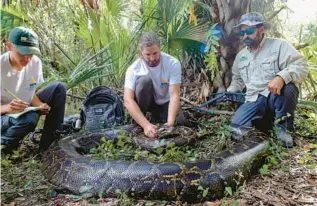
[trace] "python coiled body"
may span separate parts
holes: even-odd
[[[81,155],[80,152],[99,143],[102,137],[107,136],[104,132],[89,134],[74,134],[66,137],[55,143],[46,152],[43,156],[43,166],[44,174],[49,181],[56,185],[69,190],[73,193],[77,194],[81,193],[80,188],[85,187],[90,188],[93,195],[100,196],[115,197],[118,189],[129,196],[137,198],[194,201],[200,200],[202,192],[201,188],[208,191],[206,199],[211,199],[220,198],[224,196],[225,187],[236,187],[236,180],[242,181],[247,179],[262,166],[264,157],[268,150],[269,144],[265,134],[255,131],[251,131],[247,136],[245,140],[235,146],[216,155],[213,159],[184,163],[152,163],[145,161],[133,161],[111,160],[107,161],[101,160],[95,160],[87,156]]]

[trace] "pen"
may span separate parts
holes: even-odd
[[[16,99],[21,100],[21,99],[8,90],[5,88],[3,89],[13,97]]]

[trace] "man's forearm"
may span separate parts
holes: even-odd
[[[175,120],[179,110],[180,104],[180,100],[179,96],[175,96],[177,95],[173,96],[172,96],[169,103],[168,112],[168,117],[167,124],[170,126],[174,126]]]
[[[128,103],[125,103],[125,106],[132,118],[143,128],[149,123],[149,122],[144,115],[135,101],[130,100]]]
[[[227,89],[228,92],[235,92],[242,91],[245,86],[242,79],[239,77],[234,76],[233,75],[232,80],[229,87]]]
[[[2,115],[7,113],[7,109],[6,105],[1,105],[1,115]]]

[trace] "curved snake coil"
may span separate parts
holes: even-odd
[[[93,195],[100,196],[115,197],[117,189],[132,197],[138,198],[149,199],[181,200],[190,201],[202,201],[202,191],[199,186],[208,190],[207,196],[203,199],[212,199],[224,197],[225,186],[234,188],[237,180],[243,181],[247,179],[262,166],[264,158],[268,150],[269,145],[266,135],[256,131],[252,131],[247,135],[246,139],[233,147],[218,154],[211,159],[185,163],[152,163],[145,161],[99,160],[95,160],[80,153],[90,148],[97,145],[102,137],[113,138],[119,131],[111,130],[106,132],[87,134],[73,134],[62,139],[52,145],[43,156],[43,163],[44,175],[51,183],[68,190],[76,194],[81,194],[81,187],[88,187]]]

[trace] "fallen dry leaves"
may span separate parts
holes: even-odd
[[[286,169],[279,168],[271,171],[271,175],[262,177],[259,175],[254,178],[249,182],[241,193],[241,197],[245,198],[250,205],[259,205],[263,204],[268,205],[317,205],[317,168],[311,169],[307,169],[305,165],[298,163],[302,152],[307,152],[307,146],[300,148],[296,147],[289,150],[288,158],[284,159],[281,164],[285,166]],[[315,162],[317,164],[317,157],[313,157]]]

